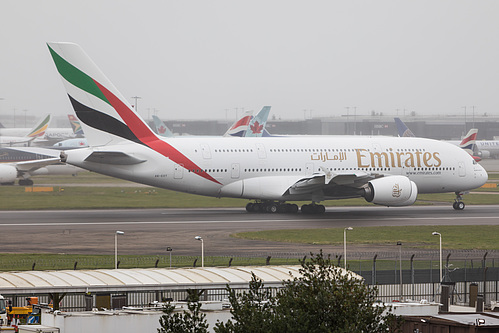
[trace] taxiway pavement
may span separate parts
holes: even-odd
[[[283,229],[382,226],[424,225],[431,226],[446,225],[499,225],[499,206],[479,205],[466,207],[465,211],[454,211],[450,205],[440,206],[382,207],[375,206],[359,207],[329,207],[324,215],[251,214],[242,209],[150,209],[35,211],[0,211],[0,227],[1,233],[0,252],[90,254],[114,254],[114,235],[116,230],[123,230],[126,234],[120,238],[119,250],[121,254],[165,255],[167,246],[173,247],[175,255],[199,255],[200,247],[194,237],[198,235],[204,237],[205,255],[244,256],[264,256],[278,253],[299,254],[315,253],[329,246],[321,245],[295,244],[237,239],[230,235],[234,233],[244,231]],[[351,251],[378,251],[383,249],[371,246],[365,247],[348,244]],[[428,232],[435,231],[430,226]]]

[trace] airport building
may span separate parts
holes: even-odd
[[[397,136],[397,129],[394,122],[394,117],[400,117],[416,136],[441,140],[459,140],[472,128],[478,128],[478,140],[491,140],[499,137],[499,116],[483,114],[479,115],[449,115],[419,116],[414,114],[386,115],[373,112],[368,115],[357,115],[349,114],[333,117],[318,117],[293,120],[280,119],[271,115],[268,120],[266,127],[271,134],[281,135],[376,135]],[[168,127],[177,135],[223,135],[234,121],[234,118],[223,120],[164,120]],[[3,115],[1,123],[6,127],[30,127],[39,119],[31,115],[25,118],[18,115],[15,123],[12,115]],[[69,127],[67,116],[54,116],[51,123],[51,127]]]

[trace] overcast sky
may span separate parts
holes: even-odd
[[[284,119],[303,119],[304,115],[315,117],[346,114],[346,107],[356,107],[357,116],[366,115],[373,110],[387,114],[414,111],[418,114],[464,114],[463,106],[475,107],[475,114],[499,114],[499,1],[421,0],[332,1],[212,0],[107,1],[103,0],[70,1],[66,0],[1,0],[0,28],[2,46],[0,54],[0,116],[26,110],[28,115],[51,113],[64,116],[72,111],[61,81],[45,45],[45,41],[69,41],[79,43],[128,100],[133,104],[132,96],[140,96],[138,110],[144,118],[155,109],[162,119],[234,119],[236,110],[258,110],[265,105],[272,105],[271,114]]]

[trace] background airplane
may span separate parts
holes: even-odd
[[[0,148],[0,185],[13,185],[17,179],[20,185],[33,185],[33,181],[29,178],[39,175],[75,175],[83,170],[74,166],[62,163],[59,156],[60,151],[35,147],[12,147],[8,148]]]
[[[42,120],[32,128],[27,130],[23,129],[14,129],[0,128],[0,146],[12,146],[17,145],[28,146],[36,139],[44,136],[47,129],[50,123],[51,118],[50,113],[44,117],[40,119]]]
[[[272,135],[265,129],[271,106],[264,106],[260,112],[255,116],[253,116],[253,111],[246,111],[241,118],[238,119],[228,130],[223,136],[250,137],[267,137]]]
[[[477,162],[481,161],[482,157],[480,156],[479,151],[476,144],[476,140],[478,129],[470,129],[466,135],[461,141],[447,140],[441,140],[458,146],[470,154]],[[399,137],[416,137],[414,134],[406,125],[400,118],[394,118],[397,128]]]

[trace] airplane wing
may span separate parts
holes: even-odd
[[[31,172],[38,169],[43,167],[61,162],[60,158],[56,157],[52,158],[49,158],[37,160],[28,161],[24,162],[18,162],[14,164],[14,165],[18,171],[18,172],[22,173]]]
[[[341,173],[334,173],[323,170],[325,173],[316,173],[311,176],[303,178],[297,181],[287,189],[286,194],[302,194],[313,193],[319,190],[324,192],[325,194],[334,192],[336,187],[350,187],[353,193],[364,186],[369,181],[373,179],[382,177],[384,175],[368,173],[362,171]]]
[[[28,143],[28,144],[36,138],[34,137],[20,137],[4,136],[0,136],[0,145],[3,146],[11,146],[17,144],[23,144]]]
[[[303,195],[309,198],[311,194],[317,197],[316,201],[321,201],[327,198],[347,198],[360,197],[362,194],[362,188],[370,181],[384,176],[383,174],[373,173],[369,173],[361,171],[347,171],[343,173],[334,173],[325,170],[321,171],[308,176],[280,176],[258,177],[246,179],[225,185],[220,191],[220,196],[234,196],[251,197],[253,196],[264,199],[280,196],[286,197],[288,195]]]

